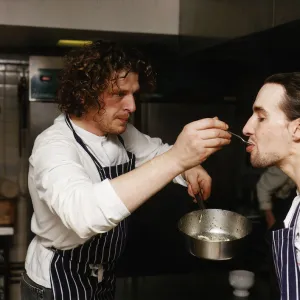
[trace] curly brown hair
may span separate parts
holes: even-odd
[[[99,96],[106,90],[110,83],[116,83],[119,75],[120,71],[133,72],[139,74],[139,81],[141,89],[153,90],[156,83],[156,75],[150,64],[137,49],[123,46],[113,42],[105,41],[96,41],[91,44],[75,50],[70,51],[64,58],[64,66],[60,78],[56,101],[59,105],[60,110],[65,113],[75,115],[80,118],[91,108],[97,107],[100,111],[102,102]]]

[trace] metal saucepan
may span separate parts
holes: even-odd
[[[230,211],[217,209],[203,209],[191,212],[185,215],[179,220],[178,227],[184,237],[186,246],[189,252],[193,255],[197,257],[212,260],[227,260],[233,258],[245,241],[246,236],[249,235],[252,229],[252,224],[246,217]]]

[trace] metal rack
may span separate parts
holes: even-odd
[[[22,197],[24,191],[25,175],[23,165],[23,156],[22,141],[24,134],[22,130],[22,118],[19,117],[24,114],[20,106],[19,91],[21,78],[28,78],[28,61],[22,60],[0,59],[0,176],[18,183],[21,189],[20,197],[14,201],[18,201],[18,207],[21,203]],[[0,225],[0,300],[10,300],[10,284],[11,262],[15,260],[20,261],[19,257],[12,257],[11,252],[12,248],[18,248],[21,243],[21,238],[25,235],[18,231],[26,230],[22,224],[22,220],[18,220],[17,224],[5,225]],[[14,252],[19,253],[19,251]]]

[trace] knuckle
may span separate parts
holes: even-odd
[[[188,132],[188,125],[185,125],[183,128],[182,132],[185,134]]]
[[[211,118],[208,118],[207,121],[207,125],[211,127],[214,127],[215,125],[215,120]]]
[[[221,135],[221,131],[217,129],[214,129],[214,135],[219,138]]]
[[[187,136],[192,136],[193,135],[193,131],[191,127],[192,126],[187,125],[184,127],[184,131]]]
[[[199,148],[199,143],[196,139],[192,139],[190,143],[190,145],[193,146],[191,147],[196,149]]]
[[[217,144],[218,148],[219,147],[223,145],[223,140],[219,138],[218,137]]]
[[[187,124],[183,127],[183,131],[184,129],[185,131],[189,129],[190,125],[191,124]]]
[[[209,118],[203,118],[205,119],[201,119],[200,121],[203,125],[205,127],[210,128],[208,127],[213,127],[214,121],[213,119]]]

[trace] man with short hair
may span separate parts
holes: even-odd
[[[28,249],[25,266],[26,270],[21,283],[22,300],[42,299],[71,300],[113,300],[115,292],[115,270],[117,262],[125,247],[127,234],[127,217],[172,180],[183,185],[187,183],[189,195],[193,196],[202,190],[205,199],[210,195],[211,179],[200,164],[211,155],[229,143],[231,136],[227,131],[228,125],[216,118],[210,118],[196,121],[186,125],[173,146],[165,144],[158,138],[152,138],[139,132],[134,126],[128,123],[130,116],[135,110],[135,95],[139,90],[155,84],[155,76],[151,66],[139,52],[108,42],[95,42],[66,56],[58,93],[58,103],[62,113],[55,121],[53,125],[40,134],[35,141],[30,160],[28,183],[34,210],[31,227],[35,235]]]
[[[287,73],[283,74],[276,74],[267,78],[264,84],[260,90],[253,105],[253,113],[243,130],[244,135],[248,136],[251,144],[246,148],[250,155],[251,164],[255,167],[264,168],[274,165],[278,167],[289,177],[294,181],[297,186],[297,194],[285,219],[283,224],[278,223],[272,228],[270,237],[271,241],[273,258],[281,300],[294,299],[300,299],[300,274],[299,270],[300,256],[300,197],[298,193],[300,185],[300,73]]]

